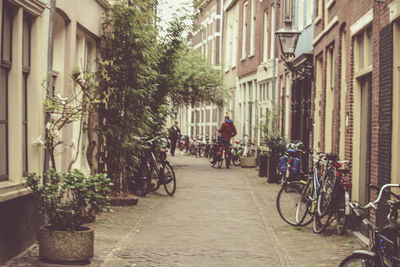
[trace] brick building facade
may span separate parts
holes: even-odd
[[[223,10],[222,0],[204,0],[199,4],[197,17],[194,21],[194,25],[196,25],[191,42],[193,47],[199,51],[209,62],[219,68],[221,68],[222,42],[222,8]],[[179,118],[181,121],[181,125],[186,125],[184,134],[187,134],[193,138],[199,138],[203,140],[207,137],[214,135],[224,115],[224,111],[218,108],[214,105],[199,104],[198,106],[190,107]]]
[[[376,192],[368,190],[368,184],[376,184],[380,185],[391,182],[399,182],[396,159],[398,158],[398,133],[397,118],[399,117],[398,102],[395,96],[399,89],[399,83],[396,77],[397,71],[399,43],[395,43],[398,27],[399,1],[344,1],[332,0],[328,1],[316,0],[315,11],[317,15],[314,22],[315,26],[314,45],[315,78],[314,97],[314,148],[326,152],[331,151],[338,154],[341,159],[350,159],[352,164],[353,189],[351,197],[364,203],[376,198]],[[384,211],[379,217],[378,222],[383,223]]]

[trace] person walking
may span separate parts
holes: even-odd
[[[173,126],[170,129],[170,137],[169,135],[171,146],[171,151],[170,149],[171,156],[174,156],[174,154],[176,146],[177,141],[180,136],[181,133],[179,128],[178,125],[178,121],[175,121]]]
[[[233,124],[233,120],[230,119],[229,116],[225,116],[225,120],[218,131],[219,132],[221,133],[221,145],[225,146],[229,154],[230,140],[232,137],[236,136],[237,133],[235,125]],[[211,163],[214,166],[216,162],[215,155],[213,155],[213,159]],[[230,158],[226,158],[227,162],[227,168],[229,168],[230,162]]]

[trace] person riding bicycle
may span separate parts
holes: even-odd
[[[219,132],[221,133],[221,145],[225,146],[228,150],[229,152],[230,143],[230,139],[236,135],[237,133],[236,128],[233,123],[233,120],[230,119],[229,116],[225,116],[225,120],[218,131]],[[216,160],[215,155],[213,155],[213,159],[211,163],[213,166],[216,162]],[[227,166],[228,169],[229,167],[229,158],[225,159],[228,161]]]

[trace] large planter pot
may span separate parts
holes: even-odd
[[[247,158],[240,158],[240,166],[243,168],[247,168],[256,167],[257,165],[257,158],[255,157],[249,157]]]
[[[280,178],[278,174],[277,173],[277,169],[279,161],[279,154],[272,154],[269,158],[268,162],[269,168],[268,166],[268,171],[267,182],[272,183],[279,182],[280,180]]]
[[[39,233],[39,254],[40,258],[49,261],[64,262],[87,261],[94,257],[94,229],[85,228],[77,231],[63,231],[53,230],[47,227],[41,227]]]
[[[258,162],[259,170],[259,177],[267,177],[268,171],[268,163],[269,159],[267,155],[261,154],[259,156],[259,164]]]

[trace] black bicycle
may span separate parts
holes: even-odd
[[[379,267],[386,267],[391,266],[396,267],[400,267],[400,255],[398,243],[399,232],[400,226],[397,222],[398,214],[398,210],[400,206],[400,196],[389,191],[391,186],[399,188],[400,184],[386,184],[381,188],[377,199],[361,207],[360,203],[354,201],[349,203],[353,212],[357,217],[361,217],[359,210],[366,210],[372,208],[377,210],[377,205],[380,201],[383,193],[386,192],[395,197],[397,201],[390,199],[387,202],[390,207],[389,213],[387,217],[389,223],[380,230],[380,229],[373,224],[366,218],[362,221],[369,226],[373,236],[373,242],[370,250],[357,250],[347,257],[340,263],[339,267],[354,266]]]
[[[174,170],[172,165],[167,159],[167,148],[159,148],[156,154],[156,143],[159,141],[166,142],[165,138],[161,136],[156,137],[151,139],[141,139],[145,146],[141,160],[138,177],[136,177],[136,192],[144,197],[147,193],[157,191],[161,185],[163,185],[168,195],[173,196],[176,190],[176,178]],[[157,159],[156,155],[158,155],[159,161]],[[153,180],[156,183],[152,183]]]

